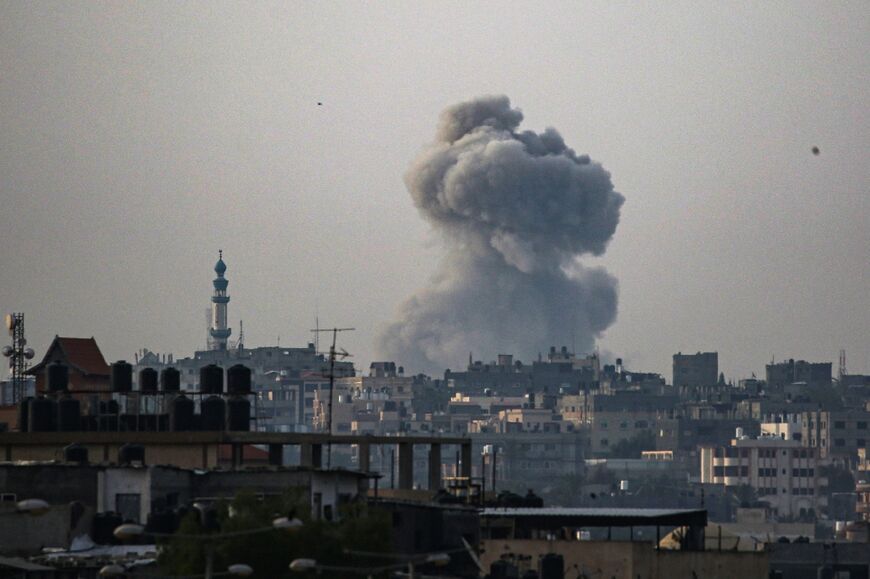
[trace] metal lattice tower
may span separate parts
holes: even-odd
[[[12,376],[12,380],[13,404],[18,404],[24,397],[27,379],[25,373],[29,365],[29,360],[33,358],[34,354],[33,350],[26,347],[26,340],[24,330],[24,313],[19,313],[7,314],[5,321],[7,328],[12,339],[12,345],[4,348],[2,353],[9,359],[9,364]]]

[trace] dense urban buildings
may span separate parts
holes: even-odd
[[[291,493],[298,516],[329,525],[353,524],[361,506],[387,513],[393,524],[389,542],[402,557],[447,550],[455,559],[444,572],[453,577],[595,577],[766,577],[801,578],[839,568],[840,577],[866,577],[868,560],[850,547],[868,541],[870,385],[862,374],[831,373],[832,364],[788,361],[766,365],[765,380],[752,376],[726,380],[719,370],[719,353],[674,354],[671,383],[659,373],[555,344],[545,352],[497,352],[489,362],[469,356],[467,367],[434,376],[407,373],[400,360],[378,360],[361,372],[336,349],[321,353],[316,345],[247,347],[242,334],[232,342],[227,315],[227,267],[221,256],[215,268],[208,347],[185,357],[141,349],[130,362],[107,362],[95,338],[54,337],[27,372],[32,388],[23,400],[0,407],[0,532],[1,542],[0,570],[34,565],[50,576],[73,576],[71,569],[88,569],[89,578],[107,564],[133,565],[112,552],[112,529],[125,522],[172,534],[190,513],[216,513],[253,491],[255,502],[283,501]],[[18,511],[32,499],[47,500],[52,532],[41,531]],[[48,558],[41,549],[93,545],[82,557]],[[133,559],[147,569],[161,548],[145,544]],[[811,544],[805,559],[796,560],[792,542]],[[837,565],[820,555],[835,550],[850,562]]]

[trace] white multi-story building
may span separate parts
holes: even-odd
[[[729,446],[701,447],[701,482],[723,485],[734,488],[746,485],[753,489],[760,500],[769,504],[779,517],[796,517],[817,512],[828,503],[820,491],[828,482],[822,476],[819,468],[822,463],[817,449],[803,447],[800,442],[784,439],[778,436],[766,436],[753,439],[738,435]]]
[[[802,442],[802,438],[801,415],[797,413],[770,416],[768,420],[760,424],[760,429],[762,436],[771,436],[780,438],[786,440],[793,440],[798,442]]]

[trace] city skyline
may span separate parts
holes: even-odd
[[[716,351],[728,379],[760,375],[772,357],[835,362],[841,348],[853,373],[870,370],[867,233],[868,135],[868,12],[862,4],[770,4],[758,7],[678,4],[640,9],[602,3],[575,10],[566,5],[547,5],[533,18],[479,4],[452,11],[440,4],[360,6],[119,5],[7,4],[0,8],[0,55],[9,65],[0,82],[0,188],[2,192],[0,308],[24,312],[30,345],[40,354],[54,335],[95,337],[109,359],[129,358],[142,347],[183,357],[205,347],[206,319],[217,249],[224,249],[230,286],[229,327],[245,321],[246,344],[303,346],[315,324],[357,327],[341,340],[361,371],[378,358],[373,338],[402,302],[434,274],[445,250],[416,210],[401,178],[428,144],[441,109],[486,94],[506,94],[525,116],[523,127],[538,132],[556,126],[568,145],[602,163],[625,200],[620,224],[605,254],[587,263],[606,268],[619,282],[619,312],[596,344],[635,369],[668,375],[674,352]],[[474,357],[487,361],[504,352],[529,362],[535,352],[475,351]],[[443,366],[464,367],[466,356]]]

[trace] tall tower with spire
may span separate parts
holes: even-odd
[[[212,350],[226,350],[228,338],[231,334],[231,329],[227,327],[227,305],[230,299],[226,292],[228,284],[228,280],[224,276],[227,267],[222,259],[222,250],[219,250],[219,259],[215,265],[214,270],[217,276],[213,281],[214,291],[211,299],[212,303],[212,309],[211,324],[209,332],[210,338],[209,348]]]

